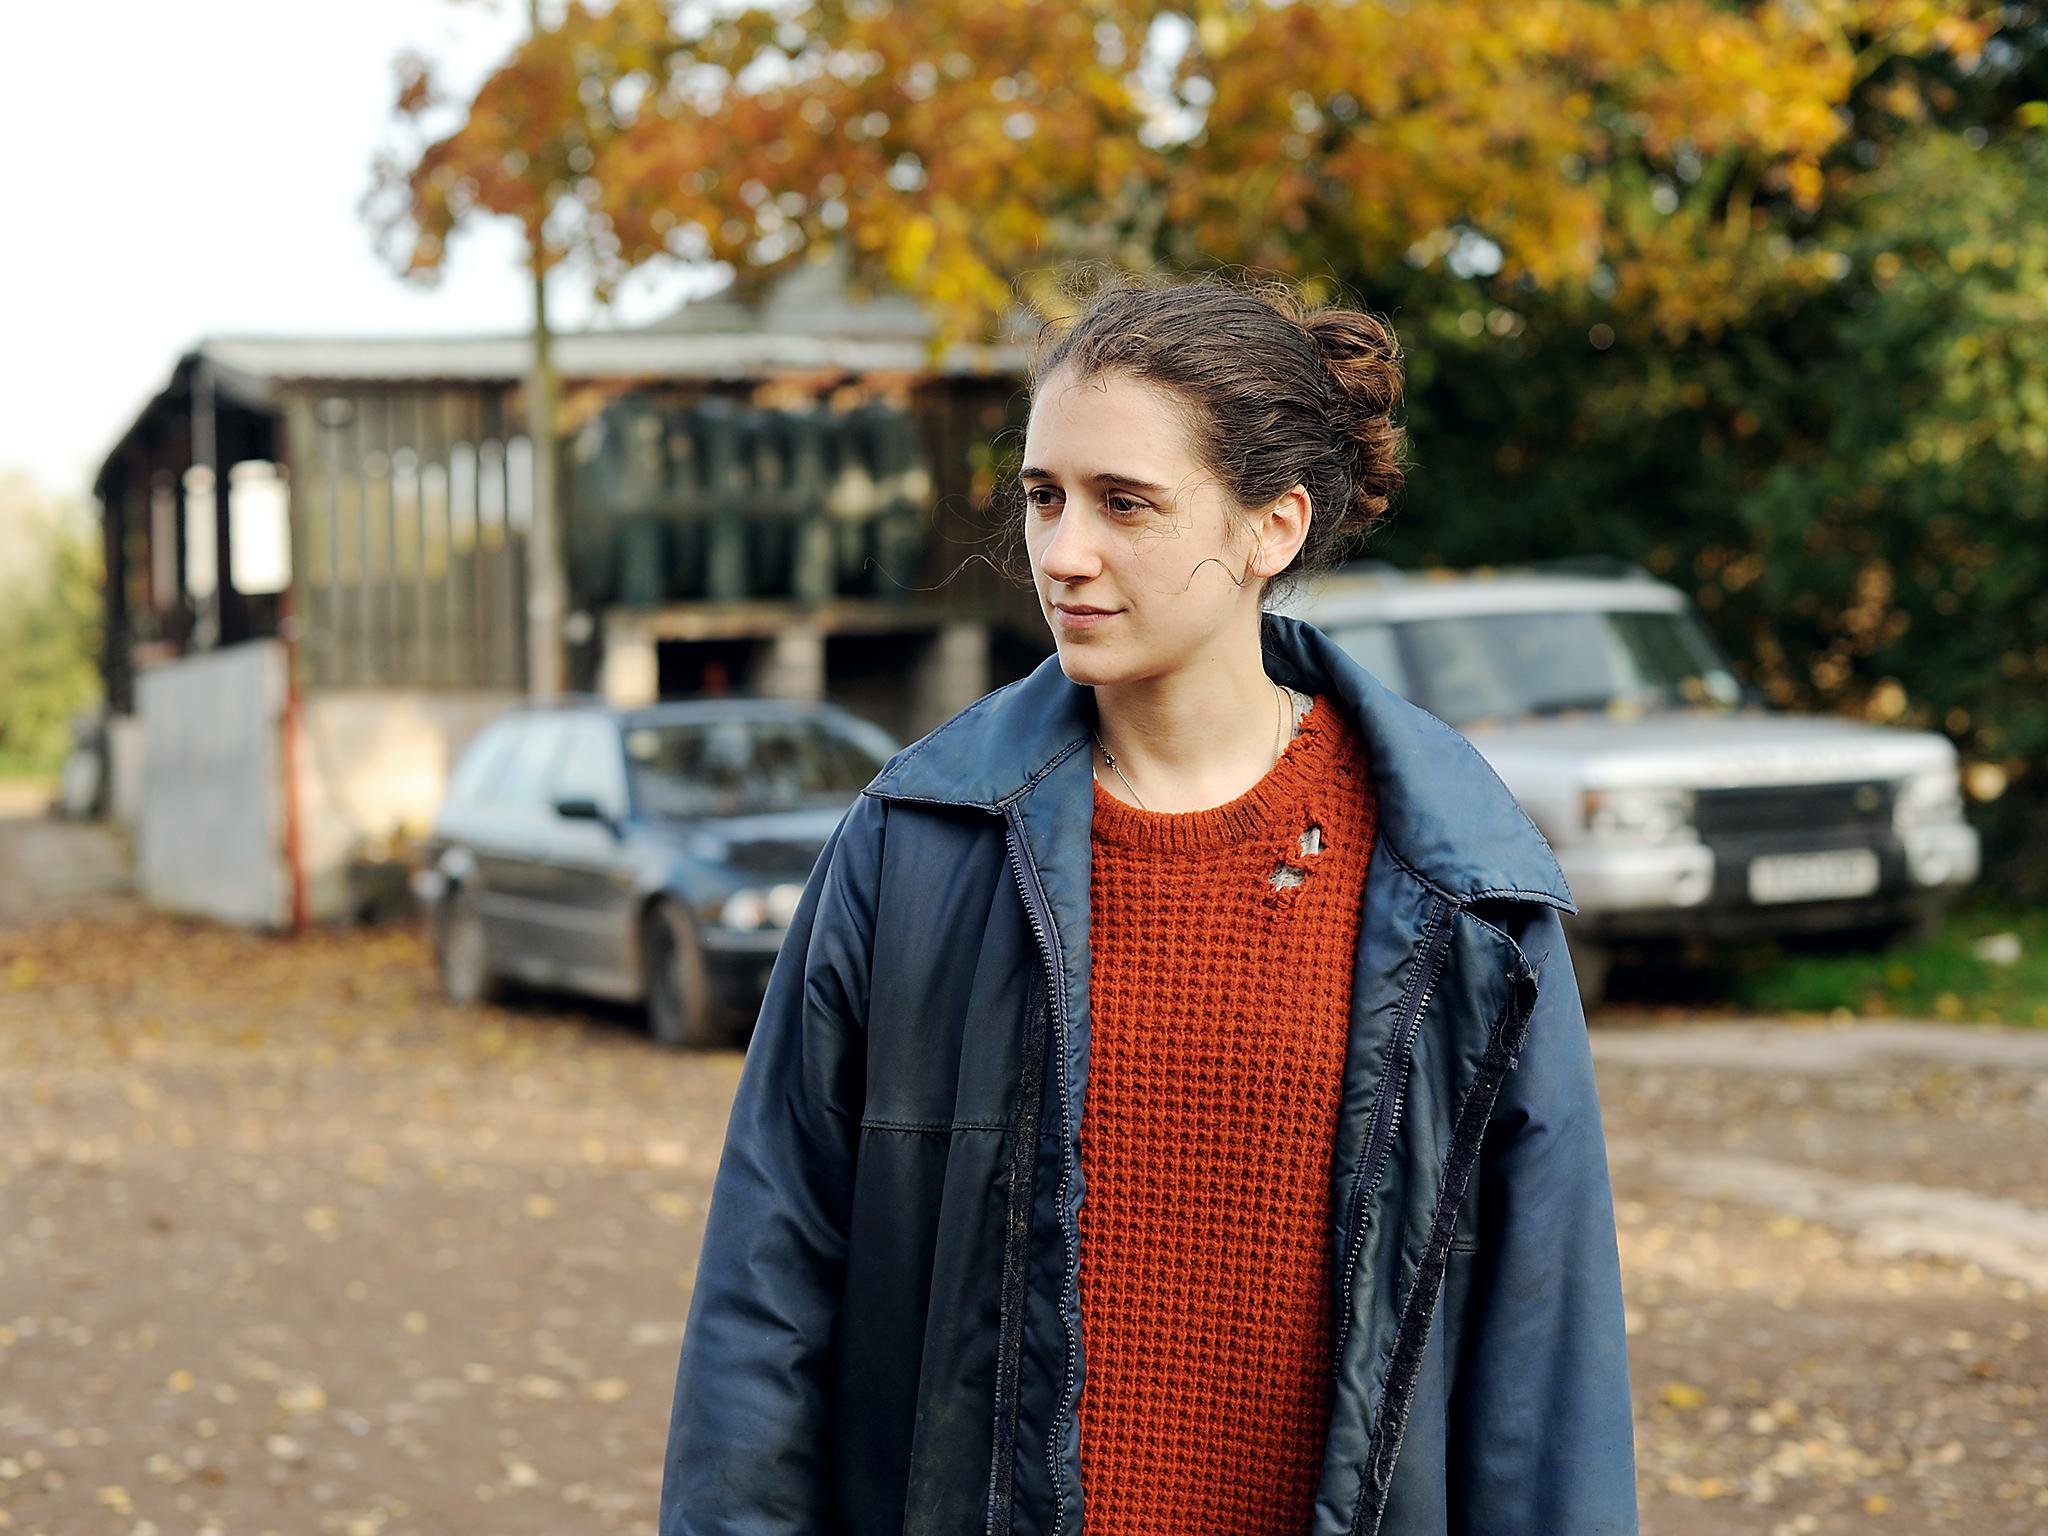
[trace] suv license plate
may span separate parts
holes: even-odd
[[[1879,864],[1875,852],[1864,848],[1813,853],[1772,855],[1751,859],[1747,871],[1749,898],[1759,904],[1860,896],[1876,890],[1879,884]]]

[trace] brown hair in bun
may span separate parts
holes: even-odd
[[[1403,372],[1398,337],[1387,321],[1360,309],[1312,304],[1289,282],[1240,283],[1212,275],[1178,278],[1088,271],[1096,279],[1071,317],[1047,321],[1041,329],[1029,379],[1033,394],[1053,373],[1070,368],[1081,382],[1114,371],[1166,388],[1183,400],[1196,455],[1243,509],[1265,506],[1299,482],[1309,491],[1313,509],[1309,534],[1292,564],[1273,581],[1283,583],[1335,563],[1354,550],[1383,522],[1404,475],[1405,430],[1393,419],[1402,397]]]

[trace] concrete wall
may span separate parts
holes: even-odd
[[[511,692],[435,692],[398,688],[352,688],[311,690],[302,697],[298,754],[302,856],[311,915],[319,920],[350,914],[349,864],[360,858],[381,859],[425,834],[457,756],[484,724],[520,700]]]

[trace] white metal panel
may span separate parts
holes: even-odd
[[[274,640],[258,640],[192,656],[143,671],[136,679],[136,702],[145,744],[136,865],[143,898],[157,907],[250,926],[283,927],[290,921],[290,879],[285,857],[281,736],[286,674],[284,647]]]

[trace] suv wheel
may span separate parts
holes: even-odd
[[[652,1038],[665,1046],[700,1048],[726,1044],[715,1022],[702,950],[688,916],[674,902],[658,902],[646,918],[643,942],[646,1004]]]

